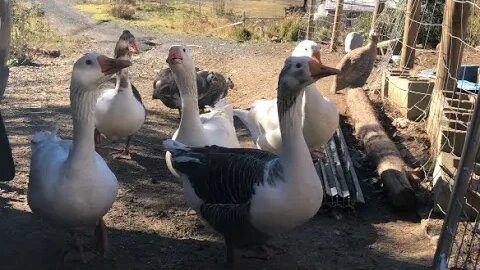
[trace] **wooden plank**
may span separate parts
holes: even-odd
[[[405,164],[398,150],[395,145],[389,138],[382,126],[378,121],[368,98],[362,88],[357,88],[347,91],[346,98],[348,108],[353,121],[357,137],[363,144],[368,157],[376,167],[384,188],[393,206],[400,210],[413,210],[416,206],[416,199],[415,194],[409,182],[406,174],[404,170]]]

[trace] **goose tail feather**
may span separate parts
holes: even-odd
[[[173,153],[179,153],[189,151],[190,149],[188,146],[175,140],[171,139],[168,139],[163,141],[163,146],[165,150],[165,151],[169,151]]]
[[[55,130],[51,131],[44,131],[36,132],[33,136],[31,140],[32,152],[38,147],[42,144],[46,142],[56,142],[60,140],[60,139],[57,135],[58,129],[56,128]]]
[[[233,109],[233,115],[236,117],[246,126],[252,137],[255,141],[260,135],[260,130],[257,124],[252,122],[252,120],[249,114],[251,113],[247,110],[241,109]]]
[[[212,117],[220,113],[221,114],[222,113],[226,115],[229,120],[233,123],[233,114],[234,116],[233,109],[233,105],[230,103],[224,98],[223,98],[218,101],[218,103],[217,101],[213,107],[208,105],[204,107],[209,111],[212,112]]]

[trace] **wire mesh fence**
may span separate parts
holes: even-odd
[[[480,158],[477,154],[479,145],[472,143],[465,146],[468,128],[472,129],[475,106],[480,88],[480,0],[461,1],[457,0],[386,0],[374,24],[381,32],[380,41],[377,45],[379,54],[376,65],[378,72],[372,72],[367,84],[371,97],[378,97],[385,107],[394,108],[394,114],[389,109],[385,111],[393,117],[407,118],[412,126],[422,128],[428,140],[413,140],[420,151],[411,154],[417,158],[416,164],[426,177],[427,187],[433,190],[436,211],[447,215],[442,235],[444,240],[440,242],[439,248],[443,262],[436,266],[443,269],[480,269],[480,215]],[[343,2],[338,39],[340,47],[348,32],[363,31],[364,39],[371,28],[372,14],[375,8],[375,1],[355,0]],[[310,38],[328,43],[331,38],[335,15],[336,1],[324,0],[309,10],[314,10],[315,32]],[[464,146],[468,153],[473,152],[473,157],[470,165],[461,162],[460,158],[465,158]],[[454,185],[466,185],[464,190],[454,192]]]

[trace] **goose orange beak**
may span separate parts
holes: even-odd
[[[169,51],[169,54],[166,60],[166,62],[170,65],[177,64],[181,64],[183,61],[183,59],[180,46],[172,46]]]
[[[314,51],[311,57],[311,58],[315,59],[315,60],[319,62],[317,63],[321,63],[320,56],[320,52],[318,51]]]
[[[115,73],[119,71],[124,68],[131,66],[132,64],[130,61],[126,60],[114,59],[107,57],[103,55],[99,55],[101,56],[98,56],[97,60],[100,66],[101,70],[104,75],[110,75]]]
[[[140,51],[138,47],[138,45],[135,39],[129,41],[127,47],[130,52],[134,54],[138,54]]]
[[[309,67],[311,75],[314,79],[318,79],[333,75],[336,75],[340,73],[340,70],[322,64],[315,59],[316,60],[313,60],[309,61]]]

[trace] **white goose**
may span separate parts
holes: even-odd
[[[339,113],[334,103],[322,95],[314,84],[307,85],[301,98],[302,110],[302,115],[301,119],[304,138],[310,151],[320,147],[330,139],[339,125]],[[262,99],[254,102],[249,110],[235,109],[234,113],[247,127],[250,132],[253,139],[256,143],[258,148],[264,150],[276,153],[280,152],[282,145],[282,140],[277,112],[277,99]],[[308,40],[304,40],[297,45],[291,56],[300,56],[313,57],[320,62],[320,48],[318,44],[313,41]]]
[[[179,127],[171,138],[189,146],[193,146],[197,147],[209,145],[216,145],[226,147],[240,147],[233,123],[233,107],[225,99],[221,99],[214,108],[210,108],[211,112],[200,115],[198,105],[198,93],[196,79],[196,70],[188,49],[184,46],[178,45],[174,45],[169,50],[169,54],[166,61],[171,69],[175,81],[178,87],[180,94],[182,110],[181,119]],[[170,153],[166,152],[166,159],[167,166],[172,174],[178,178],[180,177],[176,171],[172,166]],[[193,214],[190,208],[186,210],[186,214]]]
[[[269,152],[255,149],[227,148],[215,146],[191,147],[173,140],[165,140],[164,145],[165,149],[171,152],[173,168],[181,175],[186,199],[192,208],[215,229],[225,237],[226,249],[226,263],[229,268],[234,264],[234,248],[242,248],[262,244],[274,235],[290,230],[306,221],[315,215],[322,204],[323,194],[322,184],[315,169],[302,133],[302,104],[299,100],[306,86],[313,83],[320,78],[338,73],[338,70],[324,66],[315,59],[304,57],[288,57],[279,78],[277,102],[280,130],[283,139],[281,151],[278,156]]]
[[[95,138],[96,144],[100,143],[101,134],[110,139],[115,140],[127,137],[127,141],[124,149],[113,157],[120,159],[131,159],[129,147],[132,135],[138,132],[145,122],[146,116],[146,111],[139,92],[129,79],[128,69],[124,69],[116,74],[116,83],[115,87],[104,90],[98,99],[96,104],[95,123]],[[122,59],[131,61],[132,53],[138,53],[139,51],[135,38],[128,30],[124,30],[117,43],[114,51],[115,59]]]
[[[28,203],[32,211],[54,224],[70,230],[84,262],[85,258],[82,246],[76,234],[77,229],[96,225],[96,235],[97,246],[101,251],[106,252],[106,228],[102,218],[110,209],[117,195],[117,179],[100,155],[95,152],[94,139],[92,135],[94,130],[94,116],[96,99],[99,93],[98,86],[116,72],[131,65],[129,61],[112,59],[96,53],[88,53],[75,62],[71,78],[70,93],[70,98],[73,121],[73,140],[64,140],[58,137],[52,132],[45,131],[37,133],[33,136],[30,174],[28,186]]]
[[[114,158],[131,159],[129,148],[132,135],[138,132],[145,122],[146,116],[146,110],[140,98],[134,94],[128,75],[128,69],[123,69],[117,73],[117,80],[115,89],[106,89],[97,100],[95,114],[95,125],[100,133],[113,140],[121,138],[127,137],[127,142],[125,148]]]

